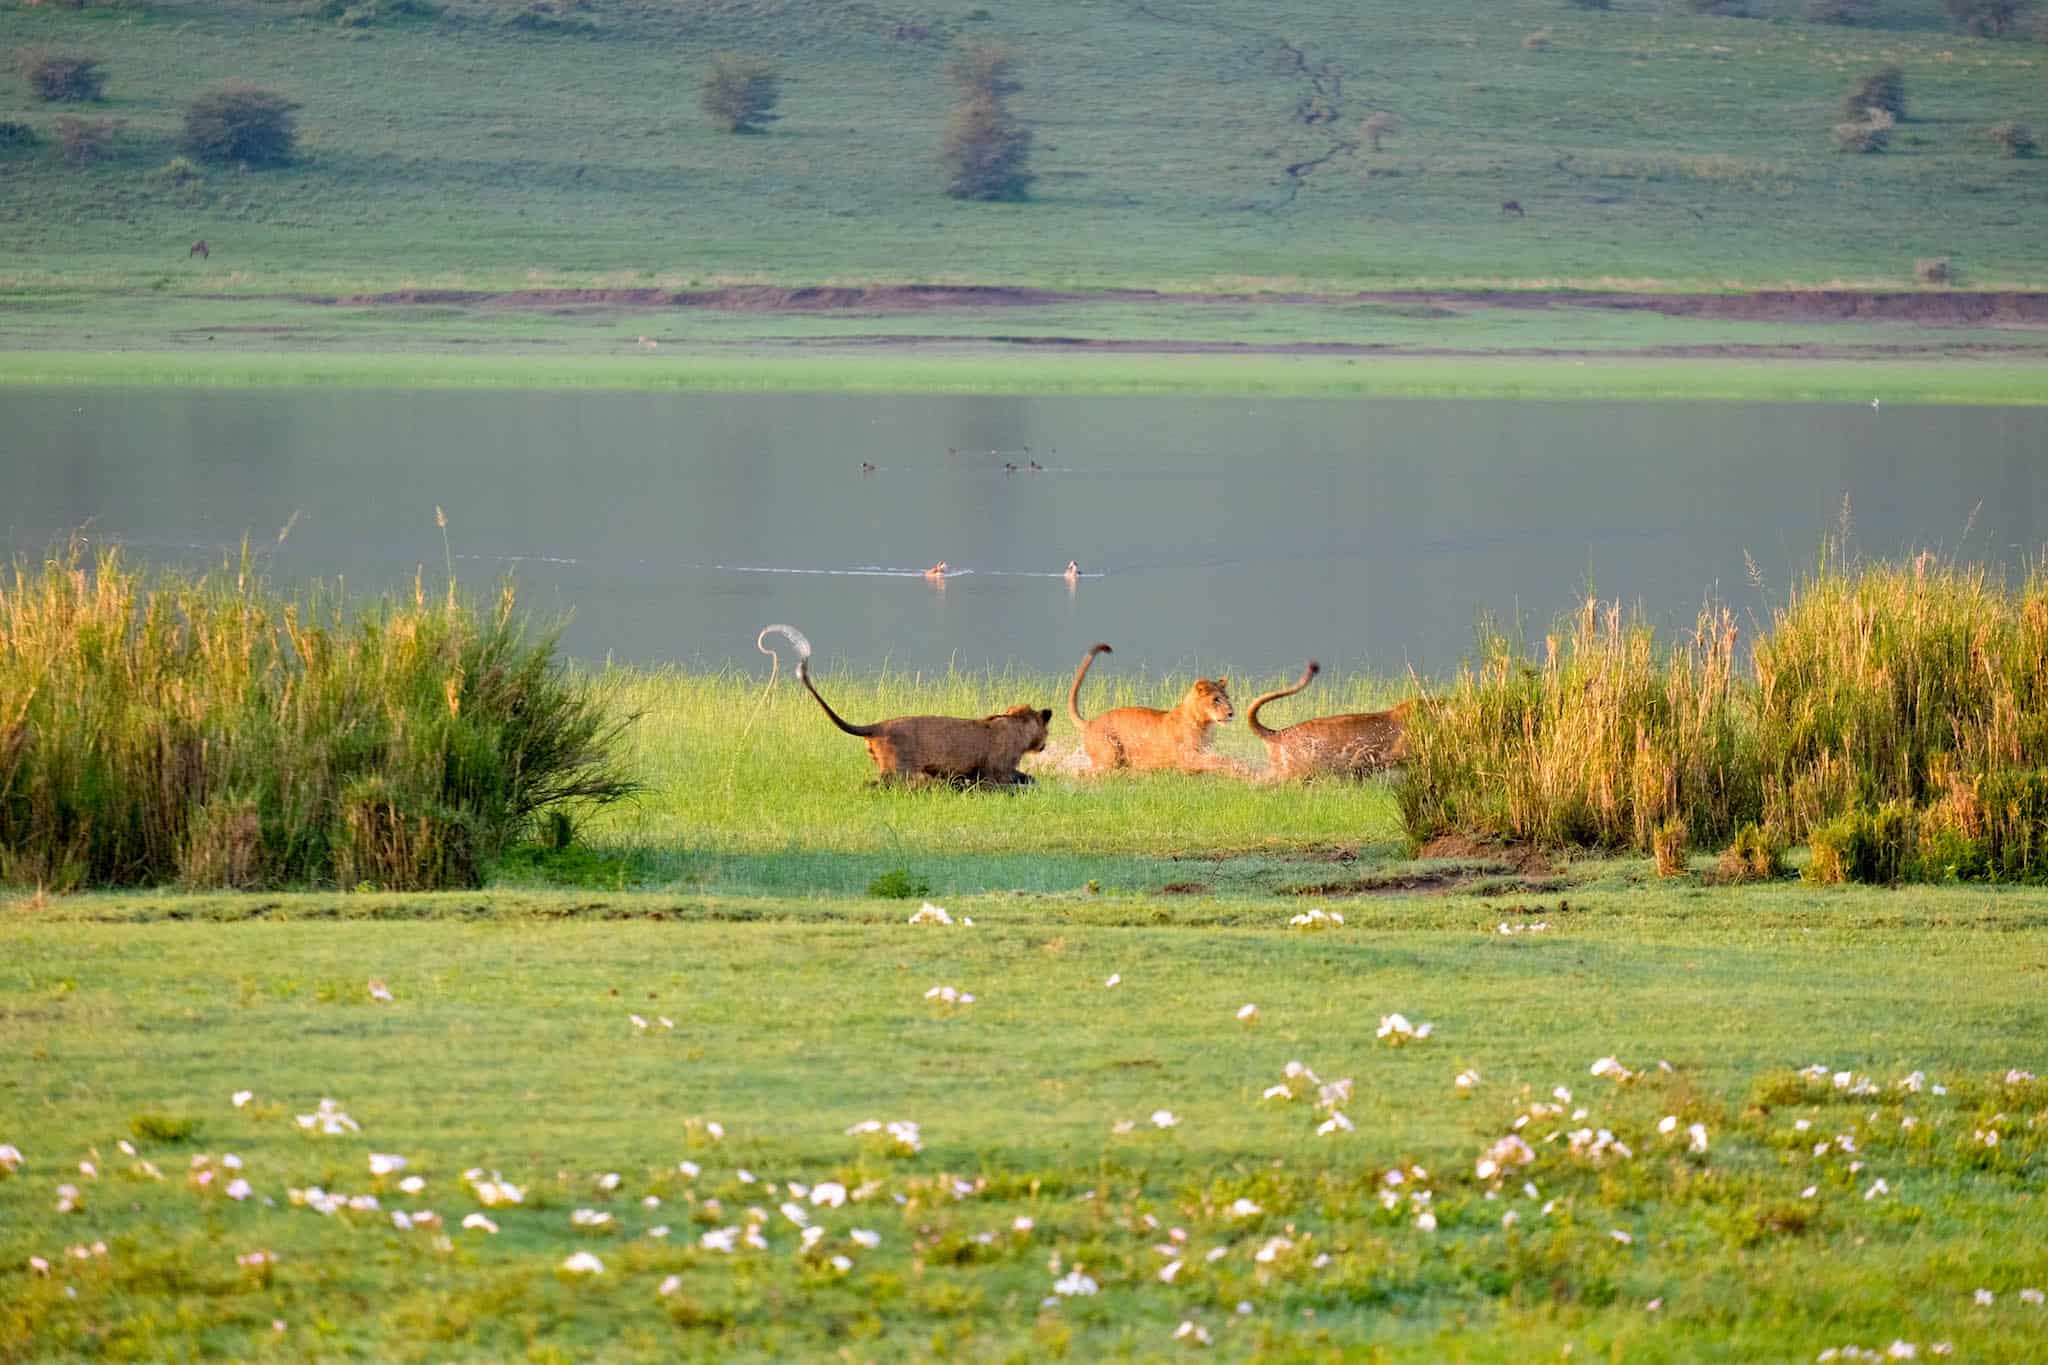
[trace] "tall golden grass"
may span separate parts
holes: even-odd
[[[478,608],[455,591],[354,604],[321,591],[288,598],[267,587],[251,554],[200,577],[138,572],[111,548],[88,558],[76,542],[39,565],[16,563],[10,584],[0,584],[0,881],[63,888],[149,884],[240,887],[317,884],[405,889],[475,884],[484,862],[548,808],[568,799],[611,800],[633,789],[613,768],[609,754],[620,725],[603,698],[564,673],[552,633],[530,634],[508,587],[490,608]]]
[[[1481,659],[1418,709],[1399,797],[1409,834],[1422,840],[1446,831],[1652,853],[1660,824],[1681,821],[1696,847],[1726,840],[1754,820],[1768,841],[1811,842],[1816,880],[2048,879],[2048,572],[2037,562],[2016,589],[1981,567],[1926,553],[1901,561],[1855,559],[1836,539],[1741,659],[1735,618],[1723,608],[1704,609],[1687,639],[1661,650],[1647,627],[1593,601],[1546,639],[1542,660],[1530,660],[1498,631],[1483,636]]]

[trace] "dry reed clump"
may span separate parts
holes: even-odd
[[[2048,878],[2048,827],[2036,797],[2048,759],[2048,579],[2039,565],[2017,593],[1992,580],[1986,571],[1923,554],[1910,561],[1849,565],[1835,547],[1815,576],[1799,586],[1754,651],[1757,733],[1765,764],[1762,795],[1767,826],[1795,841],[1844,816],[1899,802],[1951,862],[2011,880]]]
[[[1661,878],[1681,878],[1689,875],[1688,856],[1688,831],[1684,820],[1674,817],[1659,824],[1652,835],[1652,851],[1655,873]]]
[[[1758,815],[1756,754],[1734,677],[1736,626],[1726,610],[1705,609],[1688,639],[1664,654],[1647,626],[1589,599],[1579,613],[1546,639],[1543,663],[1531,663],[1497,630],[1481,637],[1484,662],[1417,707],[1407,730],[1408,761],[1397,792],[1409,836],[1419,841],[1454,832],[1547,844],[1650,851],[1656,829],[1670,819],[1681,820],[1693,839],[1718,840]]]
[[[486,611],[454,594],[353,605],[318,593],[299,601],[278,596],[257,576],[249,556],[203,577],[145,577],[108,549],[89,562],[76,544],[36,568],[17,563],[11,584],[0,585],[0,882],[72,887],[165,884],[228,887],[370,883],[396,890],[475,884],[483,861],[527,829],[538,813],[565,800],[610,801],[634,789],[613,770],[612,748],[622,722],[608,718],[603,698],[563,673],[551,633],[530,638],[508,590]]]
[[[1733,842],[1720,855],[1715,868],[1715,879],[1725,883],[1776,880],[1785,875],[1783,843],[1752,821],[1743,825],[1736,831]]]

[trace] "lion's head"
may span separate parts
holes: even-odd
[[[1191,687],[1189,697],[1193,704],[1192,709],[1199,718],[1215,724],[1229,723],[1234,716],[1234,709],[1227,692],[1228,680],[1220,677],[1214,680],[1197,679]]]
[[[1022,741],[1015,748],[1015,756],[1044,751],[1049,735],[1049,725],[1053,712],[1049,709],[1036,709],[1023,705],[1018,705],[986,718],[991,722],[999,723],[1013,741]]]

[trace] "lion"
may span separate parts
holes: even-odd
[[[1044,750],[1053,711],[1020,705],[980,719],[939,716],[901,716],[868,725],[852,725],[840,717],[817,691],[807,670],[811,649],[808,639],[788,625],[769,625],[757,637],[757,648],[774,658],[774,651],[764,642],[771,632],[787,637],[798,653],[797,676],[839,730],[864,739],[882,782],[914,785],[938,779],[960,786],[979,784],[1006,786],[1029,786],[1034,780],[1017,767],[1024,755]]]
[[[1185,772],[1244,771],[1241,763],[1210,751],[1211,727],[1231,721],[1235,713],[1227,692],[1227,678],[1197,679],[1171,711],[1137,706],[1112,709],[1087,722],[1078,710],[1079,691],[1096,655],[1114,652],[1107,643],[1098,643],[1083,657],[1070,690],[1068,713],[1082,733],[1083,743],[1094,769],[1180,770]]]
[[[1327,775],[1362,777],[1399,765],[1404,756],[1404,727],[1414,705],[1413,698],[1385,711],[1334,715],[1306,720],[1277,731],[1261,725],[1257,716],[1262,706],[1303,691],[1320,672],[1320,664],[1311,659],[1299,681],[1293,686],[1262,695],[1252,702],[1246,713],[1248,726],[1267,748],[1270,778],[1281,780]]]

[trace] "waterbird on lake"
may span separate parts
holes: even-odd
[[[1013,474],[1018,472],[1019,466],[1011,462],[1005,462],[1003,466],[1006,474]]]
[[[948,570],[948,565],[946,561],[940,560],[932,567],[923,571],[923,576],[929,580],[942,582]]]
[[[1069,585],[1075,584],[1080,576],[1077,561],[1070,560],[1066,567],[1062,576]]]
[[[871,474],[877,471],[878,466],[870,462],[863,461],[861,464],[861,473],[864,475]]]
[[[1870,406],[1875,410],[1880,407],[1880,398],[1874,397]]]
[[[1033,472],[1043,472],[1043,466],[1034,460],[1028,462],[1027,468]]]

